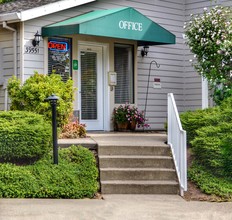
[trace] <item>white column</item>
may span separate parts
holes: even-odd
[[[208,98],[208,83],[207,79],[206,79],[202,77],[202,109],[208,108],[209,107]]]

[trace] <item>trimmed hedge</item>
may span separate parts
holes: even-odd
[[[216,177],[210,172],[202,166],[196,163],[193,163],[191,167],[188,171],[188,178],[192,181],[205,193],[211,195],[215,195],[221,197],[221,199],[219,200],[218,197],[216,201],[230,201],[232,201],[232,183],[231,179],[228,179],[224,177]]]
[[[67,198],[74,199],[87,197],[92,198],[99,188],[98,179],[98,171],[93,153],[89,150],[80,146],[72,146],[69,148],[59,150],[59,164],[54,166],[51,154],[46,156],[32,165],[24,166],[17,166],[13,164],[0,164],[0,197],[5,198]]]
[[[0,112],[0,160],[5,162],[28,163],[32,162],[44,156],[50,150],[51,144],[51,125],[44,120],[43,116],[34,113],[21,111],[10,111],[6,112]]]
[[[7,163],[3,164],[0,163],[0,198],[23,198],[28,197],[33,198],[35,193],[39,186],[37,183],[37,180],[35,176],[33,176],[26,166],[17,166],[14,164]]]
[[[232,139],[232,123],[221,122],[218,126],[211,126],[203,127],[197,131],[197,135],[195,139],[191,142],[192,146],[192,151],[195,156],[195,160],[215,175],[221,177],[225,177],[232,178]]]
[[[205,126],[211,125],[215,125],[219,123],[218,112],[219,114],[220,110],[219,108],[210,108],[208,109],[202,110],[190,111],[183,113],[180,115],[180,119],[184,130],[186,130],[187,134],[187,141],[188,145],[191,145],[191,143],[197,135],[197,130]]]
[[[197,184],[202,191],[209,194],[214,194],[220,196],[226,200],[232,200],[232,96],[224,101],[220,106],[204,110],[200,110],[193,112],[188,112],[181,115],[181,119],[184,129],[187,131],[188,141],[191,145],[191,149],[193,153],[194,159],[193,165],[188,171],[189,178]]]
[[[197,130],[203,127],[208,126],[216,126],[220,124],[221,122],[225,122],[232,123],[232,97],[230,97],[223,101],[221,105],[216,107],[205,109],[203,110],[189,111],[181,114],[180,117],[183,128],[183,129],[187,131],[187,141],[190,146],[192,144],[191,143],[197,135]]]
[[[198,110],[194,112],[187,112],[181,115],[181,120],[184,128],[187,132],[188,139],[188,143],[191,144],[192,150],[195,156],[195,159],[199,165],[200,164],[211,171],[214,175],[232,177],[232,147],[231,143],[232,137],[232,97],[224,101],[221,106],[216,107],[203,110]]]

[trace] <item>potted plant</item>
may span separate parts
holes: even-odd
[[[149,127],[149,124],[146,123],[147,119],[145,119],[143,111],[139,111],[137,107],[133,106],[128,105],[130,104],[126,104],[124,105],[120,105],[119,107],[115,107],[113,113],[113,118],[115,129],[115,130],[124,131],[129,129],[131,130],[135,130],[137,125],[138,129],[140,127]]]
[[[129,121],[127,117],[127,108],[125,104],[125,106],[121,105],[119,107],[115,107],[113,113],[113,118],[115,130],[123,131],[128,129],[129,125]]]

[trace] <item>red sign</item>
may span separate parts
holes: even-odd
[[[62,51],[64,52],[68,50],[68,44],[65,42],[50,41],[48,43],[48,48],[49,50]]]

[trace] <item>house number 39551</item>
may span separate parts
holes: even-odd
[[[25,53],[32,54],[38,54],[39,52],[39,48],[35,47],[25,47]]]

